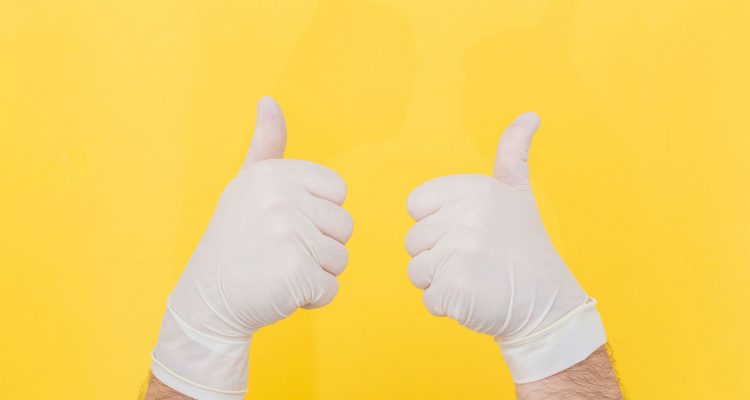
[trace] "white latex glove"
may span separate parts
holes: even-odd
[[[237,176],[224,191],[209,226],[169,299],[158,343],[153,353],[152,373],[165,384],[191,397],[201,399],[242,399],[246,390],[248,371],[248,353],[251,335],[259,329],[285,318],[299,308],[321,307],[331,302],[339,288],[335,277],[344,270],[349,256],[344,245],[352,233],[352,219],[341,206],[347,193],[345,183],[336,173],[324,167],[305,161],[282,159],[286,141],[286,129],[282,112],[273,100],[266,98],[259,102],[256,130],[244,165]]]
[[[522,114],[506,131],[499,144],[493,177],[478,175],[458,175],[439,178],[423,184],[410,194],[407,203],[408,212],[417,222],[407,234],[406,247],[412,258],[408,268],[409,277],[416,287],[424,289],[423,299],[428,311],[437,316],[447,316],[475,331],[495,337],[516,384],[541,380],[581,361],[606,342],[606,336],[593,300],[586,295],[555,250],[543,226],[529,185],[528,152],[532,137],[539,125],[539,118],[533,113]]]

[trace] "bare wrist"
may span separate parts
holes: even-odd
[[[539,381],[516,385],[516,392],[518,400],[555,399],[565,400],[574,399],[622,399],[619,383],[612,365],[606,346],[602,346],[583,361],[561,372]]]
[[[148,386],[144,400],[191,400],[192,398],[182,394],[167,386],[160,381],[152,374],[150,376]]]

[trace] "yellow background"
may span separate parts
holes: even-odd
[[[537,111],[544,122],[531,151],[532,184],[551,237],[584,287],[597,299],[628,395],[635,399],[750,398],[748,308],[750,304],[750,6],[748,2],[568,1],[192,1],[0,1],[0,371],[3,399],[133,399],[145,378],[167,297],[207,224],[221,191],[240,167],[254,125],[255,100],[269,93],[286,111],[289,129],[288,157],[320,162],[338,171],[349,182],[348,208],[356,221],[350,262],[334,304],[319,311],[302,311],[256,335],[251,352],[250,399],[499,399],[512,397],[513,387],[495,343],[450,321],[430,316],[406,276],[407,255],[401,241],[411,223],[405,211],[405,195],[426,179],[453,173],[490,173],[498,135],[518,113]]]

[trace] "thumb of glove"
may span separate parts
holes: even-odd
[[[286,145],[286,126],[283,114],[278,104],[271,97],[264,97],[257,103],[257,114],[256,125],[251,144],[242,168],[248,168],[261,161],[269,159],[283,158]]]
[[[540,119],[534,112],[527,112],[518,117],[506,130],[503,134],[499,142],[494,168],[493,176],[500,181],[524,191],[530,190],[528,161],[528,155],[532,139],[536,131],[540,125]]]

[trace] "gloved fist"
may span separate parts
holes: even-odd
[[[447,316],[472,330],[493,336],[500,345],[505,359],[516,382],[523,383],[542,379],[580,362],[606,341],[602,325],[594,305],[572,275],[555,250],[544,228],[529,186],[528,152],[532,137],[539,125],[539,118],[531,112],[518,118],[503,135],[498,149],[494,177],[475,175],[456,175],[436,179],[419,186],[407,199],[408,212],[417,222],[407,234],[406,249],[413,258],[408,266],[408,275],[416,287],[424,290],[423,299],[428,311],[437,316]]]
[[[154,352],[153,373],[164,383],[192,397],[211,399],[242,399],[246,390],[250,336],[259,329],[285,318],[299,308],[321,307],[331,302],[338,290],[336,276],[344,270],[348,260],[348,253],[344,245],[352,234],[352,219],[341,206],[346,195],[346,184],[336,173],[324,167],[305,161],[282,159],[286,140],[286,128],[281,110],[269,97],[259,103],[256,131],[245,163],[238,175],[224,191],[208,228],[170,298],[158,344]]]

